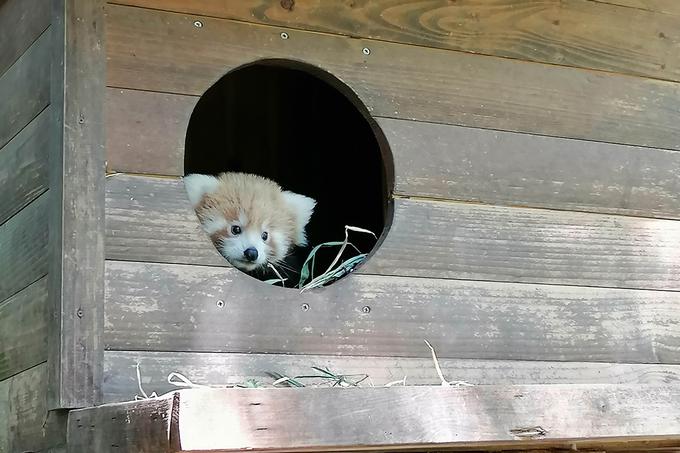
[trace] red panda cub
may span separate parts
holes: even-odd
[[[248,272],[265,267],[268,263],[275,264],[280,263],[294,246],[306,246],[305,228],[313,212],[316,202],[311,198],[284,190],[276,183],[263,177],[251,174],[228,172],[216,176],[193,174],[186,176],[184,180],[189,199],[198,216],[203,228],[219,251],[233,266]]]

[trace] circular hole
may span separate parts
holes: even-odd
[[[226,74],[201,96],[190,118],[185,143],[185,175],[221,175],[225,172],[236,172],[260,176],[273,181],[284,190],[315,200],[312,217],[305,227],[307,245],[290,247],[284,259],[273,263],[275,269],[261,264],[254,269],[239,264],[245,253],[271,261],[276,244],[296,241],[289,229],[271,227],[278,215],[289,207],[289,203],[251,202],[263,192],[258,189],[246,189],[242,197],[230,197],[242,201],[210,203],[212,211],[206,215],[206,198],[192,195],[190,178],[185,178],[185,184],[206,230],[216,247],[234,266],[259,279],[281,286],[292,288],[300,287],[300,271],[316,245],[344,241],[346,225],[372,231],[376,236],[356,231],[349,231],[351,246],[347,246],[340,259],[335,260],[340,247],[330,245],[317,250],[307,283],[323,274],[332,263],[350,263],[334,275],[339,278],[353,270],[353,265],[369,258],[384,237],[392,221],[393,166],[391,153],[382,131],[354,92],[331,74],[311,65],[285,60],[261,60],[240,67]]]

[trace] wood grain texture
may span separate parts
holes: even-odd
[[[669,218],[680,218],[680,154],[671,151],[594,142],[385,118],[378,118],[378,122],[388,140],[394,158],[397,194],[451,199],[478,202]],[[108,88],[107,93],[108,126],[107,131],[107,149],[108,171],[183,176],[184,142],[188,120],[198,97]]]
[[[44,32],[18,60],[0,78],[0,116],[3,120],[0,124],[0,148],[6,145],[15,135],[35,118],[50,102],[50,66],[51,34],[49,30]]]
[[[679,19],[639,8],[621,8],[610,4],[580,0],[553,0],[541,2],[518,3],[513,0],[491,1],[405,1],[385,0],[366,2],[319,2],[315,0],[299,0],[289,5],[273,0],[253,0],[234,2],[219,1],[189,2],[181,0],[113,0],[117,3],[280,26],[454,50],[532,61],[617,72],[680,81],[680,60],[674,49],[680,42]]]
[[[116,350],[288,353],[404,357],[429,357],[429,351],[422,342],[426,339],[436,346],[439,357],[487,359],[625,362],[636,363],[679,363],[680,319],[677,310],[680,294],[672,292],[623,290],[395,277],[352,275],[323,290],[300,293],[296,290],[276,288],[229,268],[107,261],[105,348]]]
[[[44,277],[8,299],[0,305],[0,381],[47,360],[47,279]]]
[[[56,0],[53,13],[56,42],[65,44],[56,46],[52,63],[53,104],[55,108],[54,144],[50,156],[50,238],[49,296],[53,318],[50,323],[50,348],[48,360],[50,369],[49,409],[81,407],[99,402],[103,351],[100,340],[103,317],[105,136],[103,131],[105,62],[104,45],[104,0]]]
[[[451,199],[494,204],[517,205],[580,211],[673,218],[680,218],[680,153],[670,151],[604,143],[409,121],[380,118],[379,123],[387,138],[394,156],[396,183],[395,191],[399,194]]]
[[[30,46],[50,24],[50,7],[42,0],[7,0],[5,3],[0,2],[0,41],[2,45],[0,49],[0,76],[4,73]]]
[[[0,151],[0,225],[27,205],[48,188],[48,157],[51,111],[46,109],[18,134],[4,147]]]
[[[404,387],[348,389],[256,389],[184,390],[171,393],[157,399],[115,404],[73,411],[69,418],[69,440],[81,445],[96,446],[99,452],[119,451],[111,440],[118,439],[125,443],[125,451],[228,452],[250,449],[257,451],[446,451],[494,450],[531,448],[552,449],[625,451],[680,445],[678,434],[680,393],[675,386],[555,386],[483,386],[460,389],[437,387]],[[238,426],[236,431],[224,426]]]
[[[630,77],[556,66],[544,65],[415,46],[307,32],[287,29],[290,39],[280,39],[281,28],[247,24],[229,20],[201,17],[202,28],[194,26],[197,17],[131,7],[111,5],[108,9],[108,85],[114,87],[199,95],[232,68],[262,58],[288,58],[305,61],[331,72],[351,87],[374,115],[543,134],[675,149],[680,149],[677,138],[680,130],[677,114],[680,86],[676,83]],[[370,55],[363,55],[362,48],[370,48]]]
[[[441,278],[671,290],[680,290],[680,262],[676,253],[680,234],[680,222],[667,220],[466,204],[461,203],[398,199],[395,203],[394,221],[385,241],[365,265],[358,269],[360,273]],[[107,259],[228,266],[203,232],[189,203],[181,180],[123,175],[115,175],[107,179],[106,255]]]
[[[48,238],[47,223],[48,195],[46,192],[0,227],[0,302],[15,294],[47,274],[47,264]]]
[[[5,380],[0,383],[0,448],[3,447],[3,439],[6,445],[6,450],[0,450],[3,453],[48,451],[48,449],[66,444],[66,418],[64,413],[56,412],[47,413],[47,365],[43,363]],[[7,398],[6,413],[2,414],[3,398]]]
[[[191,114],[198,98],[187,96],[108,88],[106,93],[107,135],[107,171],[114,172],[149,173],[153,174],[184,175],[184,151],[186,128]]]
[[[91,451],[99,453],[116,452],[137,453],[148,452],[169,453],[170,421],[173,415],[173,399],[171,394],[170,397],[132,402],[121,405],[105,405],[97,407],[70,411],[68,417],[68,453],[80,453],[86,451]]]
[[[649,11],[659,12],[669,14],[680,15],[680,4],[674,0],[593,0],[603,3],[622,6]]]
[[[285,376],[318,375],[311,367],[326,367],[335,374],[349,376],[348,380],[358,381],[364,374],[369,376],[360,386],[382,386],[405,379],[406,385],[439,385],[440,381],[431,358],[370,357],[315,355],[213,353],[152,352],[141,351],[105,351],[104,402],[116,402],[132,400],[139,392],[135,365],[140,365],[143,387],[148,394],[153,391],[162,394],[179,388],[167,383],[167,376],[172,372],[180,372],[195,383],[205,385],[235,385],[251,379],[270,385],[274,380],[267,372],[277,372]],[[439,363],[446,379],[450,381],[459,380],[478,385],[575,384],[674,384],[680,382],[680,366],[670,365],[524,361],[452,359],[440,359]],[[330,385],[329,381],[317,379],[299,379],[307,385]]]

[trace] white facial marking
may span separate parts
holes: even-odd
[[[226,219],[220,216],[211,216],[204,219],[202,223],[204,229],[207,234],[211,235],[230,226]]]

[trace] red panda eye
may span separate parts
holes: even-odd
[[[262,235],[262,240],[265,241],[268,239],[268,232],[263,232]]]
[[[241,233],[241,227],[237,225],[233,225],[231,228],[231,233],[235,235],[237,235]]]

